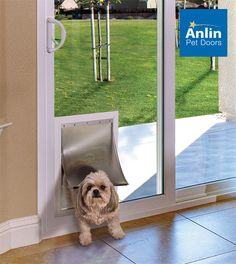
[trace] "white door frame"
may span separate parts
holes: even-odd
[[[164,176],[164,194],[153,197],[127,202],[121,203],[121,220],[125,221],[171,211],[182,208],[205,203],[215,201],[215,197],[201,197],[192,201],[176,203],[175,198],[175,102],[175,4],[175,0],[157,0],[158,4],[158,37],[159,41],[158,54],[158,97],[162,98],[162,102],[158,103],[158,121],[162,123],[162,127],[157,128],[158,140],[158,157],[163,154],[163,160],[158,165]],[[46,32],[47,28],[46,19],[50,16],[54,16],[54,0],[37,0],[37,30],[38,46],[37,48],[38,58],[38,116],[38,213],[41,220],[41,239],[65,234],[77,231],[77,226],[73,215],[67,215],[59,217],[55,215],[54,197],[55,187],[54,177],[55,173],[55,164],[54,125],[55,121],[54,114],[54,70],[53,53],[48,53],[46,49],[47,45]],[[165,10],[163,15],[161,9]]]

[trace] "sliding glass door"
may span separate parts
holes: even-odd
[[[174,113],[169,109],[167,101],[173,99],[173,94],[174,66],[168,59],[165,64],[168,70],[164,68],[164,58],[173,55],[174,49],[164,50],[164,38],[167,43],[172,43],[174,35],[165,33],[175,30],[170,26],[174,20],[174,6],[172,0],[165,4],[165,10],[162,1],[132,3],[125,1],[116,4],[107,2],[90,5],[83,5],[77,4],[73,1],[52,1],[39,2],[39,18],[43,15],[46,20],[39,20],[45,27],[44,37],[47,44],[47,51],[39,49],[39,54],[44,54],[40,75],[45,81],[45,86],[42,85],[42,105],[46,104],[48,108],[41,108],[40,114],[46,122],[45,142],[45,157],[51,159],[44,162],[47,172],[42,180],[42,187],[39,193],[44,193],[43,198],[39,199],[45,235],[63,233],[76,230],[73,213],[66,185],[66,180],[61,162],[61,129],[68,124],[77,126],[77,120],[83,120],[83,126],[91,121],[101,123],[101,116],[111,116],[115,117],[113,131],[120,163],[125,177],[128,182],[128,186],[117,186],[121,204],[121,219],[128,220],[152,214],[173,202],[175,197],[174,188],[173,166],[168,165],[174,161],[172,156],[174,148],[173,143],[173,121],[167,122]],[[168,10],[172,11],[173,17],[167,17]],[[65,227],[58,231],[59,226]]]
[[[157,3],[140,2],[140,4],[132,4],[126,0],[121,3],[108,5],[108,3],[92,5],[71,4],[67,1],[62,1],[61,5],[55,4],[55,18],[63,24],[67,35],[64,46],[57,51],[54,56],[55,66],[55,117],[90,114],[105,112],[117,111],[119,115],[118,146],[118,153],[124,174],[129,184],[125,186],[118,187],[118,191],[121,201],[128,201],[162,194],[162,175],[157,172],[157,160],[162,158],[157,156],[157,126],[162,125],[158,121],[158,104],[161,99],[158,93],[157,80],[157,27],[160,22],[157,18]],[[58,26],[54,35],[57,42],[60,38],[60,30]]]
[[[193,3],[193,1],[185,1],[185,5],[176,0],[176,12],[176,75],[176,188],[178,189],[191,187],[199,185],[204,185],[230,181],[228,192],[234,185],[232,179],[236,177],[236,129],[234,104],[234,99],[236,94],[234,83],[234,74],[233,70],[235,62],[234,54],[235,36],[233,27],[234,21],[233,4],[228,1],[197,1],[200,3]],[[181,57],[179,54],[179,35],[178,33],[181,10],[185,9],[196,10],[221,9],[228,9],[228,57]],[[201,26],[201,19],[196,18],[193,27]],[[213,29],[215,25],[210,25]]]

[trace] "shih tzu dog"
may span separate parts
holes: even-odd
[[[120,225],[119,216],[119,204],[118,195],[112,183],[104,171],[98,170],[100,171],[93,171],[88,174],[78,187],[72,190],[72,199],[75,209],[75,213],[78,219],[79,223],[80,233],[79,238],[81,245],[87,246],[92,243],[92,238],[90,230],[90,225],[93,224],[99,225],[105,223],[107,224],[109,233],[116,239],[122,239],[125,235]]]

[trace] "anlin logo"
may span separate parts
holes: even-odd
[[[208,39],[221,39],[222,37],[222,33],[219,29],[217,30],[213,29],[213,27],[215,28],[219,28],[219,27],[215,25],[201,24],[196,24],[194,20],[193,22],[190,22],[190,26],[186,34],[186,45],[206,45],[211,46],[216,45],[220,46],[222,45],[222,41],[220,40],[215,40],[217,41],[211,40],[205,40]],[[200,27],[202,28],[203,26],[203,30],[196,30],[195,27],[197,28]],[[200,43],[199,41],[200,39]]]
[[[180,56],[227,56],[227,10],[223,9],[207,9],[203,10],[195,9],[189,9],[185,10],[181,10],[180,15]]]

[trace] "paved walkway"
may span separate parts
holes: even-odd
[[[176,120],[176,189],[229,178],[236,177],[236,122],[226,122],[221,115],[208,115],[202,116],[179,119]],[[124,173],[129,183],[129,186],[118,187],[118,192],[121,200],[130,200],[157,194],[156,167],[156,123],[151,123],[119,128],[119,155]]]

